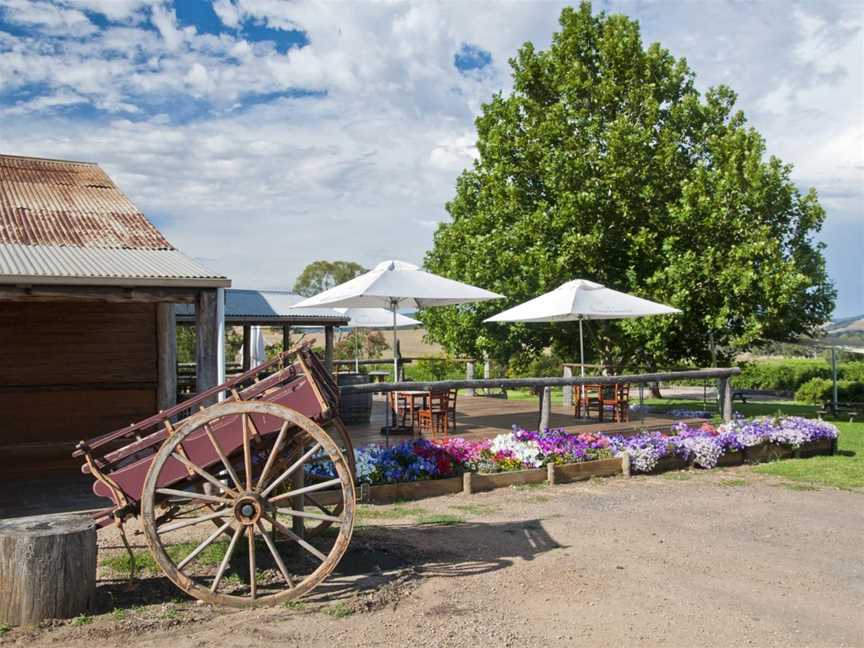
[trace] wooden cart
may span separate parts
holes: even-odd
[[[111,499],[113,506],[95,514],[99,525],[117,524],[128,549],[123,523],[137,518],[155,562],[180,589],[208,603],[240,607],[278,604],[303,595],[330,575],[346,550],[352,534],[355,509],[352,443],[338,416],[338,388],[307,343],[176,406],[127,427],[78,444],[74,455],[84,459],[82,471],[95,477],[94,493]]]

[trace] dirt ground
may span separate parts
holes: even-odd
[[[100,615],[28,629],[13,629],[0,639],[0,645],[55,646],[170,646],[180,648],[230,646],[524,646],[864,646],[864,493],[802,487],[752,473],[748,467],[700,472],[672,473],[654,477],[618,478],[549,487],[507,489],[471,496],[456,495],[389,507],[364,507],[360,526],[338,572],[305,601],[285,608],[242,611],[216,609],[184,598],[163,578],[146,579],[130,592],[124,583],[102,579],[99,590]]]

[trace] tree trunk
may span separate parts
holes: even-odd
[[[68,618],[92,610],[95,602],[97,550],[96,533],[93,521],[87,516],[72,516],[47,515],[0,520],[0,619],[0,623],[12,625],[32,625],[49,618]]]

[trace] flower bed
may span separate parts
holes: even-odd
[[[677,422],[668,436],[659,432],[647,432],[627,437],[568,433],[563,430],[532,432],[518,429],[487,440],[473,441],[451,436],[440,440],[415,439],[386,448],[373,444],[356,450],[357,481],[360,486],[378,488],[380,499],[415,499],[411,486],[431,480],[443,482],[417,491],[418,498],[459,491],[458,477],[471,472],[465,492],[484,490],[520,483],[540,483],[558,471],[562,481],[621,473],[625,453],[629,456],[629,470],[634,473],[650,473],[696,466],[702,468],[832,452],[838,429],[829,423],[798,417],[739,419],[716,427],[706,422],[698,426]],[[322,472],[328,464],[309,464],[306,469],[321,476],[332,476]]]
[[[718,465],[729,465],[746,461],[759,461],[792,456],[803,446],[823,444],[829,449],[838,432],[835,426],[825,421],[791,417],[763,417],[749,420],[738,419],[716,427],[706,422],[697,427],[679,423],[673,426],[671,435],[649,432],[630,437],[614,436],[609,439],[616,456],[627,452],[630,456],[631,472],[647,473],[691,465],[703,468],[712,468]]]

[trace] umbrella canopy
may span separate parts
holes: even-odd
[[[566,283],[547,293],[490,317],[486,322],[505,322],[509,321],[540,322],[570,321],[583,319],[600,320],[633,318],[654,315],[681,313],[679,309],[607,288],[600,284],[581,279],[577,279]]]
[[[354,329],[361,328],[377,329],[382,328],[389,328],[393,326],[392,313],[384,308],[337,308],[336,311],[346,316],[349,320],[348,328]],[[410,326],[420,325],[421,321],[396,313],[396,327],[400,328]],[[359,353],[357,337],[355,335],[355,372],[359,372]]]
[[[679,309],[607,288],[600,284],[585,280],[578,279],[566,283],[547,293],[490,317],[485,322],[554,322],[578,320],[580,324],[580,350],[581,372],[584,376],[584,354],[582,328],[582,319],[603,320],[631,318],[656,315],[681,313]]]
[[[320,306],[354,308],[383,307],[392,310],[395,303],[396,308],[418,308],[460,304],[500,298],[504,296],[486,290],[419,270],[417,266],[403,261],[389,260],[380,263],[371,271],[300,302],[295,307],[309,307]]]

